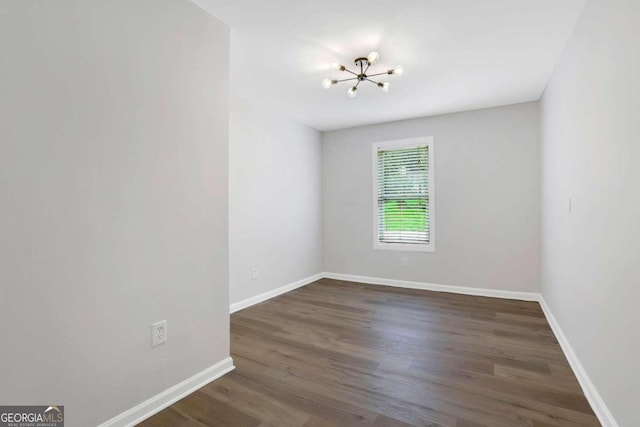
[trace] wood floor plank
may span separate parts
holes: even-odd
[[[202,392],[241,411],[245,412],[254,417],[263,421],[259,426],[270,425],[275,425],[281,427],[293,427],[302,425],[310,418],[309,414],[270,397],[245,386],[231,377],[225,377],[202,388]]]
[[[405,427],[410,426],[489,427],[595,426],[599,425],[538,303],[371,285],[322,278],[314,283],[231,315],[231,352],[237,369],[142,423],[143,427],[268,426],[288,427],[349,426]]]
[[[194,419],[183,414],[173,407],[169,407],[151,418],[138,425],[142,427],[152,426],[157,427],[206,427],[206,425],[199,422]]]
[[[222,425],[232,427],[253,427],[260,425],[260,420],[248,414],[244,411],[238,410],[227,404],[207,395],[201,389],[174,404],[175,409],[183,414],[188,416],[207,426],[220,426]]]

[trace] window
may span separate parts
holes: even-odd
[[[433,137],[418,138],[377,143],[373,144],[374,198],[374,248],[416,251],[435,251],[434,226],[433,158]]]

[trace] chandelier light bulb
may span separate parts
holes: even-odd
[[[326,78],[322,80],[322,87],[326,89],[330,88],[331,87],[333,83],[331,79]]]
[[[368,61],[370,65],[377,63],[380,58],[379,52],[373,51],[371,52],[370,52],[367,58]]]
[[[331,64],[331,66],[332,68],[337,70],[341,69],[341,64],[337,61],[333,61]]]
[[[388,82],[383,82],[381,88],[383,92],[389,92],[390,88],[390,83]]]
[[[403,68],[400,64],[393,69],[393,74],[395,74],[399,75],[403,74]]]
[[[354,86],[347,91],[348,95],[348,96],[352,98],[356,96],[357,92],[357,87]]]

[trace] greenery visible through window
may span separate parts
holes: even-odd
[[[393,148],[378,148],[377,155],[377,165],[378,243],[387,243],[425,245],[430,243],[429,195],[429,145],[424,145]]]
[[[384,215],[385,219],[384,226],[384,231],[396,231],[400,230],[413,231],[421,231],[426,229],[428,220],[426,216],[426,202],[423,200],[408,200],[402,201],[390,200],[384,202]]]

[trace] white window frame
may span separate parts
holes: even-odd
[[[373,248],[380,250],[391,250],[421,252],[435,252],[435,202],[434,159],[434,147],[433,136],[376,142],[372,144],[373,207]],[[392,149],[416,147],[425,145],[428,146],[428,192],[429,196],[428,201],[429,223],[429,244],[386,243],[379,241],[378,210],[378,151],[381,149]]]

